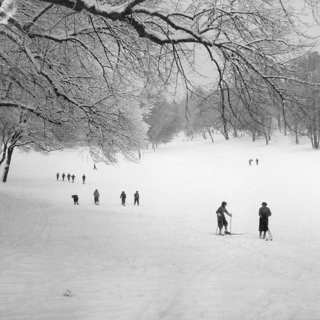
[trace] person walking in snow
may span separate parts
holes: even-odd
[[[99,200],[100,194],[98,190],[99,189],[95,189],[94,194],[93,192],[94,200],[95,205],[98,205],[99,204]]]
[[[137,190],[134,194],[134,205],[138,205],[139,207],[139,202],[140,196],[138,191]]]
[[[75,174],[72,174],[71,179],[72,179],[72,183],[74,183],[75,179]]]
[[[249,164],[251,167],[253,160],[253,159],[249,159]]]
[[[82,181],[84,185],[85,183],[86,177],[84,173],[82,176]]]
[[[68,182],[70,182],[71,174],[69,173],[68,172],[67,177]]]
[[[269,230],[269,218],[271,215],[271,211],[268,206],[267,208],[267,204],[266,202],[262,202],[262,205],[259,210],[259,237],[263,239],[267,238],[266,237],[266,233],[269,232],[271,238],[271,234]]]
[[[224,200],[221,204],[221,205],[217,210],[216,212],[217,216],[217,220],[219,231],[219,235],[222,235],[222,229],[224,226],[225,230],[225,234],[229,234],[231,233],[227,230],[228,224],[225,215],[226,214],[231,217],[232,217],[232,214],[227,211],[226,206],[227,204]]]
[[[120,195],[121,200],[121,204],[124,206],[125,206],[126,198],[126,194],[123,190]]]
[[[257,157],[255,161],[256,163],[257,166],[259,163],[259,159]]]
[[[70,197],[72,197],[74,204],[75,205],[79,205],[79,196],[77,195],[73,195]]]
[[[58,182],[60,175],[59,173],[56,173],[56,179]]]
[[[96,164],[94,163],[93,169],[96,170],[97,170]]]
[[[64,182],[65,179],[65,175],[66,177],[65,173],[62,173],[62,179]]]

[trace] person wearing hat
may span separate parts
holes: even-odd
[[[226,206],[227,204],[224,200],[221,204],[221,206],[217,209],[216,213],[217,215],[217,219],[219,231],[219,235],[222,235],[222,229],[224,226],[225,230],[225,234],[230,234],[227,229],[228,225],[228,223],[225,217],[225,213],[226,214],[231,217],[232,217],[232,214],[227,211]]]
[[[263,239],[267,238],[266,237],[266,232],[269,231],[269,218],[271,215],[271,210],[267,207],[267,203],[263,201],[259,210],[259,237]]]

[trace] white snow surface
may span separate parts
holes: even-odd
[[[229,141],[219,140],[214,144],[200,140],[191,142],[179,141],[161,147],[156,151],[145,151],[139,164],[122,161],[116,166],[98,165],[98,171],[92,170],[92,164],[85,152],[73,151],[54,153],[48,156],[33,154],[18,154],[14,157],[8,183],[0,186],[0,318],[8,320],[28,319],[33,320],[196,320],[200,319],[235,320],[243,319],[320,320],[320,258],[319,173],[320,153],[312,150],[308,144],[297,146],[286,139],[277,139],[268,147],[261,142],[253,143],[245,138]],[[216,210],[223,199],[228,202],[228,210],[233,213],[232,231],[241,234],[221,237],[216,235]],[[262,201],[268,202],[272,212],[270,227],[274,237],[273,242],[258,239],[258,209]],[[77,176],[75,184],[55,180],[56,171],[74,172]],[[133,194],[138,189],[141,195],[141,207],[132,206]],[[121,208],[119,196],[122,189],[127,192],[128,205]],[[101,195],[101,204],[95,207],[92,194],[97,187]],[[74,192],[80,195],[80,206],[73,206],[71,196]],[[252,157],[261,159],[259,166],[249,166],[247,160]],[[87,175],[87,182],[84,186],[79,180],[83,172]]]
[[[90,7],[94,7],[97,11],[102,12],[104,12],[108,14],[118,13],[119,14],[123,13],[135,0],[130,0],[118,5],[114,5],[110,4],[106,1],[96,0],[84,0],[85,5],[90,8]]]

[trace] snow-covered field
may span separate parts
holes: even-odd
[[[122,162],[116,166],[98,165],[98,171],[92,170],[92,163],[84,153],[70,151],[46,156],[32,154],[16,155],[8,183],[0,187],[0,319],[9,320],[23,319],[38,320],[199,320],[267,319],[280,320],[320,320],[320,200],[320,153],[312,151],[309,145],[296,146],[282,139],[267,147],[261,142],[254,144],[243,138],[227,142],[220,140],[214,145],[204,141],[186,142],[179,141],[162,147],[156,152],[145,152],[140,164]],[[241,235],[216,237],[216,209],[223,199],[228,202],[228,209],[233,213],[232,231]],[[269,224],[274,237],[274,242],[257,239],[258,209],[262,201],[267,201],[273,213]],[[55,174],[58,170],[77,174],[77,183],[55,182]],[[133,208],[132,203],[134,190],[140,190],[142,206]],[[92,193],[97,187],[102,195],[100,207],[93,204]],[[122,189],[128,193],[128,207],[121,207],[119,196]],[[73,206],[71,196],[74,192],[80,195],[80,206]],[[258,157],[261,164],[248,167],[249,157]],[[83,172],[87,174],[87,183],[83,186],[78,179]],[[72,296],[63,296],[68,289]]]

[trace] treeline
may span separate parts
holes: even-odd
[[[301,137],[309,137],[312,148],[320,149],[320,55],[316,52],[310,52],[296,59],[289,61],[287,67],[291,71],[279,80],[280,91],[276,94],[272,89],[262,86],[257,78],[250,76],[241,82],[236,79],[222,90],[206,91],[200,88],[193,91],[183,100],[179,102],[168,102],[164,97],[160,97],[145,120],[149,124],[148,137],[154,148],[161,143],[166,143],[173,139],[178,133],[183,132],[192,139],[195,135],[200,135],[214,143],[214,133],[221,133],[227,141],[230,137],[250,135],[253,141],[263,138],[266,144],[270,142],[274,131],[279,131],[286,135],[293,135],[298,145]],[[251,81],[251,87],[244,85]]]

